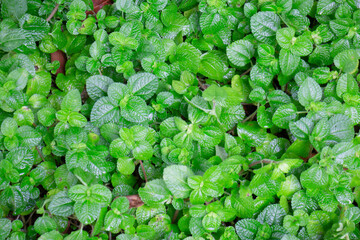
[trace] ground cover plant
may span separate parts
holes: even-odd
[[[178,239],[265,240],[360,239],[360,138],[358,134],[360,121],[359,63],[360,53],[360,0],[134,0],[101,1],[79,0],[1,0],[0,53],[0,239],[83,240]]]

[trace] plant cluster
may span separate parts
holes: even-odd
[[[179,239],[194,240],[210,239],[231,240],[277,240],[360,239],[360,138],[358,134],[360,121],[359,63],[360,53],[360,0],[134,0],[100,1],[76,0],[1,0],[0,53],[0,239],[81,240]]]

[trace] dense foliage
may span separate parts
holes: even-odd
[[[265,240],[360,239],[360,139],[358,135],[360,120],[359,64],[360,52],[360,0],[128,0],[106,1],[94,6],[94,0],[1,0],[0,53],[0,239],[84,240],[177,239]]]

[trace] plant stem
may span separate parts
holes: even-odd
[[[36,145],[35,147],[39,155],[43,162],[44,160],[45,162],[45,160],[41,152]]]
[[[253,119],[256,114],[257,114],[257,110],[255,111],[241,122],[244,123],[252,119],[252,117]]]
[[[56,4],[54,8],[51,13],[46,20],[48,23],[56,13],[59,7],[59,4]]]
[[[172,219],[172,224],[174,224],[175,223],[179,213],[179,210],[176,210]]]
[[[240,77],[245,75],[249,73],[251,71],[252,67],[250,68],[241,74]]]
[[[146,183],[149,182],[147,180],[147,176],[145,170],[142,160],[139,160],[141,166],[144,176]]]
[[[249,165],[249,168],[253,167],[259,164],[269,164],[275,162],[275,161],[268,159],[262,159],[264,160],[256,161],[254,162]]]

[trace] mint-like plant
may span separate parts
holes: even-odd
[[[360,54],[360,0],[48,0],[0,0],[0,239],[81,240],[139,240],[146,239],[197,240],[208,239],[231,240],[275,240],[360,239],[360,140],[358,135],[360,120],[359,64]]]

